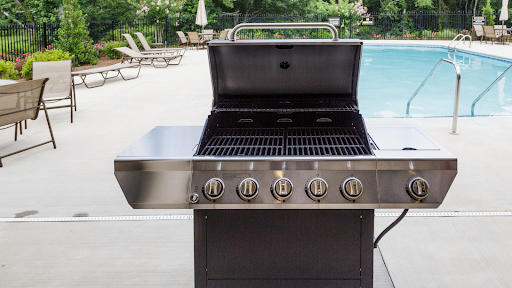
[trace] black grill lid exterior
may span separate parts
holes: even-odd
[[[329,40],[242,40],[234,42],[217,40],[208,42],[208,51],[214,98],[213,111],[220,107],[236,109],[248,102],[257,103],[264,105],[274,105],[273,101],[280,102],[287,101],[300,103],[309,105],[313,108],[318,105],[323,106],[327,103],[347,103],[357,107],[357,89],[362,51],[362,42],[356,39],[335,41]]]

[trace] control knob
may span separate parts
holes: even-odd
[[[307,187],[306,188],[306,192],[309,197],[313,200],[319,200],[325,197],[327,193],[328,186],[325,180],[324,180],[320,178],[314,178],[309,182]]]
[[[343,182],[341,189],[340,189],[342,194],[347,200],[351,200],[351,201],[355,200],[361,196],[363,191],[363,186],[361,182],[361,181],[356,178],[352,177],[350,177]]]
[[[206,198],[212,201],[217,199],[221,197],[224,192],[224,184],[222,180],[218,178],[211,178],[205,185],[203,191]]]
[[[293,190],[293,186],[291,181],[289,179],[285,178],[279,178],[273,185],[271,191],[274,197],[279,200],[283,200],[291,196]]]
[[[259,186],[256,180],[252,178],[245,178],[237,187],[237,192],[240,198],[243,200],[247,201],[252,199],[256,197],[258,193],[259,189]]]
[[[428,195],[429,191],[429,185],[426,180],[420,177],[416,177],[409,181],[408,185],[407,185],[406,189],[408,193],[413,199],[417,200],[421,200],[425,199]]]

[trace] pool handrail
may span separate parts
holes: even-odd
[[[473,102],[471,108],[471,117],[474,117],[474,108],[477,102],[485,95],[503,78],[511,71],[512,71],[512,65],[506,69],[502,74],[495,79],[493,83],[486,88]]]
[[[455,68],[457,76],[456,83],[455,101],[454,106],[452,129],[449,133],[454,134],[454,135],[458,134],[457,129],[458,110],[459,102],[460,89],[461,73],[459,65],[453,61],[446,59],[440,59],[436,66],[432,70],[428,76],[427,76],[407,102],[406,117],[409,117],[410,103],[416,96],[423,87],[430,79],[440,66],[445,62],[452,64]]]
[[[453,48],[453,50],[454,52],[456,47],[463,39],[464,41],[464,46],[465,44],[465,39],[468,37],[470,40],[469,48],[471,48],[472,41],[472,37],[470,35],[458,34],[458,35],[454,37],[454,39],[450,42],[448,46],[447,45],[448,52],[450,51],[450,47],[453,42],[460,36],[462,36],[462,38],[458,40],[458,41]]]

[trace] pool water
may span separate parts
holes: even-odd
[[[461,84],[459,108],[459,116],[471,116],[471,104],[492,82],[512,64],[511,62],[484,57],[462,52],[448,53],[446,48],[435,48],[397,47],[364,45],[358,91],[359,107],[363,117],[405,117],[407,101],[413,94],[441,58],[455,61],[461,68]],[[440,117],[453,115],[456,78],[455,68],[449,63],[444,62],[411,103],[410,110],[410,117]],[[504,115],[512,115],[512,72],[510,72],[475,105],[475,116]]]

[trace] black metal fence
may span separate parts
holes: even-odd
[[[373,25],[361,25],[361,16],[353,15],[341,17],[340,38],[379,39],[426,40],[452,40],[458,33],[471,34],[473,14],[457,12],[453,13],[437,13],[415,12],[411,13],[388,14],[384,13],[373,13],[369,16],[375,17]],[[183,17],[178,18],[154,19],[139,19],[127,21],[101,21],[89,22],[90,36],[93,42],[104,42],[114,40],[124,40],[120,34],[128,33],[141,32],[152,41],[162,41],[168,46],[175,46],[180,43],[176,31],[194,31],[202,28],[195,24],[195,16]],[[54,44],[57,38],[58,23],[37,23],[33,24],[14,24],[0,25],[0,58],[12,61],[26,53],[32,53]],[[204,29],[212,29],[218,31],[233,27],[240,23],[316,22],[328,22],[329,15],[223,15],[219,16],[210,16]],[[241,30],[238,35],[243,39],[309,38],[314,39],[330,38],[332,34],[326,29],[300,29],[288,30],[280,29],[268,30]],[[508,28],[511,24],[510,20],[504,23]],[[499,17],[497,12],[496,21]]]

